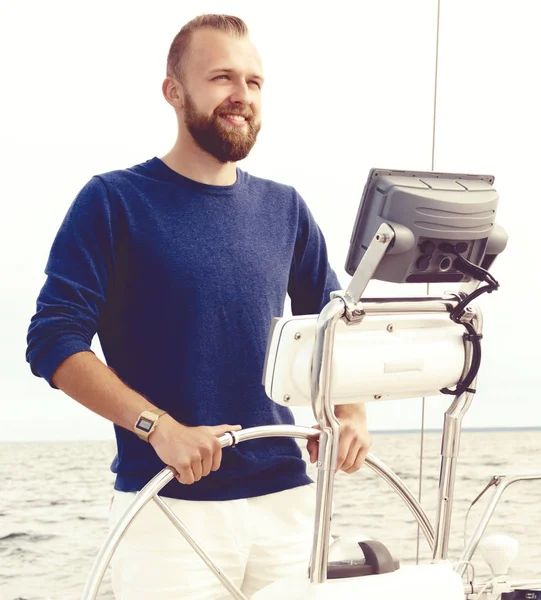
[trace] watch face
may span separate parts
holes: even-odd
[[[154,422],[150,420],[143,417],[141,417],[136,425],[138,429],[140,429],[148,433],[151,429]]]

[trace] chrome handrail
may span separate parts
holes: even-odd
[[[156,498],[159,491],[168,483],[174,479],[176,472],[172,467],[166,467],[144,486],[122,517],[108,535],[94,562],[86,582],[81,600],[95,600],[105,573],[113,555],[128,528],[136,516],[149,501],[154,500],[170,519],[187,541],[236,600],[246,600],[244,595],[217,566],[161,498]],[[370,453],[366,459],[366,465],[389,484],[400,496],[418,522],[432,550],[434,542],[434,531],[431,523],[423,508],[400,478],[388,467]],[[271,437],[289,437],[305,439],[317,439],[321,432],[313,428],[291,425],[271,425],[251,428],[222,435],[219,439],[222,449],[250,440]]]
[[[500,499],[505,490],[511,485],[519,481],[536,480],[541,479],[541,471],[535,471],[535,472],[516,474],[494,476],[489,485],[494,485],[496,486],[491,498],[484,511],[466,547],[462,553],[455,569],[458,574],[462,576],[467,568],[467,564],[471,559],[482,537]]]
[[[327,569],[335,473],[339,448],[340,424],[334,413],[331,398],[331,368],[336,324],[344,314],[345,305],[343,298],[333,298],[322,310],[317,321],[311,372],[311,391],[313,412],[321,431],[318,447],[318,456],[317,497],[311,559],[309,569],[309,578],[312,583],[323,583],[327,577]]]
[[[362,327],[364,319],[378,306],[378,299],[372,299],[370,304],[346,291],[345,293],[336,292],[331,295],[331,299],[318,316],[311,369],[311,386],[312,408],[322,433],[320,438],[318,460],[318,491],[312,557],[309,574],[311,583],[323,583],[326,579],[326,572],[335,463],[339,445],[339,427],[333,411],[330,393],[330,375],[332,366],[335,328],[341,318],[347,320],[349,325]],[[434,545],[432,549],[434,560],[446,560],[451,525],[452,505],[462,421],[473,399],[473,391],[469,389],[456,395],[445,416],[442,442],[438,502]],[[437,312],[448,312],[459,297],[452,299],[441,297],[422,301],[406,299],[395,300],[396,314],[421,313],[430,305]],[[468,319],[477,334],[481,334],[483,321],[481,312],[468,306],[464,319]],[[473,354],[470,344],[464,341],[465,348],[462,378],[469,372]],[[476,378],[471,385],[475,386]]]
[[[445,414],[442,436],[440,472],[438,491],[437,512],[435,524],[435,539],[432,558],[436,561],[447,559],[450,534],[455,482],[463,418],[469,409],[473,400],[475,387],[477,380],[477,375],[470,385],[470,389],[456,396]],[[477,334],[482,335],[483,319],[481,311],[476,307],[469,307],[469,313],[471,317],[471,324]],[[461,378],[465,377],[470,368],[473,355],[471,344],[465,341],[465,359],[464,368]]]

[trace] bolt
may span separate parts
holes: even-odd
[[[286,403],[290,401],[290,395],[286,394],[285,396],[284,394],[283,401]]]
[[[297,332],[296,334],[295,332],[294,338],[295,340],[299,340],[302,336],[301,337],[301,333]]]
[[[395,330],[394,329],[393,324],[389,324],[387,327],[387,331],[391,333]]]
[[[389,238],[386,234],[380,234],[376,235],[376,241],[380,242],[381,243],[387,243]]]
[[[374,399],[378,400],[381,399],[382,396],[378,394],[376,394],[375,396],[374,394]]]

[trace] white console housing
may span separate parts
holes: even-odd
[[[341,404],[439,395],[441,388],[452,387],[461,380],[465,364],[464,327],[451,321],[447,313],[435,314],[367,315],[360,324],[349,325],[343,320],[337,322],[331,376],[331,398],[333,404]],[[311,406],[311,372],[317,319],[317,315],[275,318],[269,337],[263,381],[267,395],[274,401],[285,406]]]

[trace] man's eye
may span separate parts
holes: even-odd
[[[212,79],[213,81],[222,79],[229,80],[231,79],[229,75],[223,74],[218,76],[217,76]],[[248,85],[254,85],[259,89],[261,89],[261,85],[259,81],[255,80],[248,81]]]

